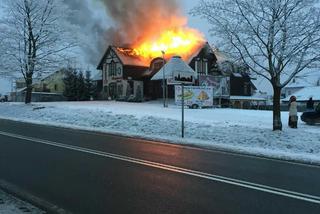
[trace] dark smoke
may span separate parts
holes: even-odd
[[[184,24],[184,19],[177,20],[177,16],[181,18],[180,13],[179,0],[63,0],[68,7],[75,11],[72,17],[68,20],[75,25],[80,27],[80,45],[89,64],[96,65],[102,56],[108,45],[126,46],[138,42],[141,37],[146,37],[151,38],[166,28]],[[105,13],[113,20],[105,21],[100,21],[95,15],[98,13]],[[103,4],[104,8],[91,6],[98,3]]]
[[[165,28],[173,26],[177,24],[176,18],[180,16],[179,0],[101,0],[104,4],[106,8],[107,14],[115,21],[116,27],[110,35],[110,31],[107,35],[111,40],[110,42],[117,45],[121,45],[133,43],[138,41],[143,36],[151,36],[160,32]],[[180,19],[180,24],[185,21]]]
[[[104,23],[94,17],[94,11],[91,11],[89,7],[93,0],[64,0],[64,2],[69,8],[73,10],[72,14],[73,15],[69,17],[69,21],[80,28],[80,32],[78,36],[80,45],[80,47],[86,56],[87,63],[92,65],[96,65],[100,59],[103,52],[106,44],[105,37],[107,30],[107,28]]]

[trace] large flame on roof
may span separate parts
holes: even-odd
[[[108,16],[114,21],[114,26],[108,30],[106,38],[109,42],[119,47],[127,47],[117,49],[127,55],[136,57],[149,63],[153,58],[161,57],[164,51],[166,60],[174,55],[179,55],[185,60],[187,60],[196,53],[199,48],[205,43],[204,37],[201,33],[194,29],[187,27],[188,20],[181,10],[181,0],[100,0],[105,6]]]
[[[156,35],[150,35],[143,38],[134,44],[129,48],[118,48],[119,51],[127,55],[135,57],[139,57],[142,61],[146,61],[150,62],[153,58],[162,57],[169,58],[175,55],[181,56],[184,60],[188,60],[200,47],[202,47],[205,42],[204,35],[197,31],[197,30],[186,27],[178,27],[176,28],[168,29],[158,33],[158,31]]]

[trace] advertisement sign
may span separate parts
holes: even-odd
[[[200,76],[199,78],[199,82],[200,86],[208,87],[209,86],[214,88],[214,97],[229,97],[230,95],[230,77],[220,76]]]
[[[170,85],[176,85],[180,84],[191,85],[195,83],[195,78],[194,73],[186,72],[182,72],[174,71],[173,73],[173,77],[169,78],[167,84]]]
[[[213,106],[213,102],[214,88],[212,87],[191,86],[190,86],[184,86],[184,102],[186,106],[193,107],[191,106],[196,105],[199,107],[211,107]],[[176,87],[175,85],[175,101],[176,105],[181,105],[182,101],[182,87],[177,85]]]

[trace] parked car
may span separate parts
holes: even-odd
[[[308,111],[304,112],[301,116],[301,120],[306,123],[311,125],[315,124],[320,123],[320,105],[319,103],[316,109],[317,110],[312,111]]]
[[[0,93],[0,102],[8,102],[8,96],[6,95],[1,95]]]

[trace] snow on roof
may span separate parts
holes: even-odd
[[[285,88],[298,88],[311,87],[316,86],[318,82],[320,79],[320,72],[311,72],[304,75],[300,75],[295,77]]]
[[[218,49],[214,49],[213,51],[217,59],[217,63],[222,63],[228,61],[232,62],[233,60],[224,53]]]
[[[308,87],[304,88],[289,96],[281,101],[288,102],[291,96],[295,96],[297,97],[297,101],[305,101],[309,100],[310,97],[312,97],[314,101],[320,101],[320,86],[315,86],[317,87]]]
[[[242,74],[240,73],[231,73],[236,77],[242,77]]]
[[[99,72],[94,76],[93,76],[92,80],[95,81],[103,80],[102,79],[102,74],[103,73]]]
[[[16,93],[17,92],[22,92],[26,90],[28,88],[26,87],[22,87],[24,88],[17,89]]]
[[[173,73],[176,72],[181,72],[186,74],[190,74],[194,76],[197,76],[197,74],[188,64],[183,61],[181,57],[177,56],[175,56],[152,77],[152,80],[162,80],[163,78],[163,74],[164,72],[165,76],[166,79],[171,78],[173,77]]]
[[[303,78],[299,79],[294,79],[296,80],[292,82],[287,85],[286,88],[298,88],[311,87],[314,85],[312,84]]]
[[[234,100],[249,101],[267,101],[267,99],[266,98],[251,96],[230,96],[230,100]]]

